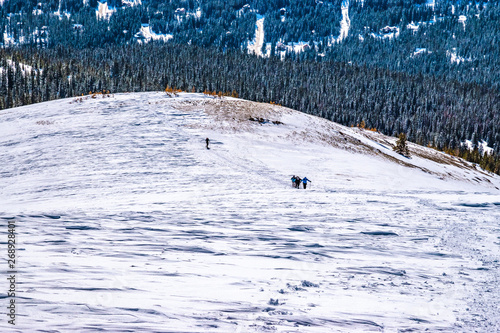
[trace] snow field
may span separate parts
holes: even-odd
[[[22,248],[19,255],[21,281],[18,330],[105,330],[249,332],[267,330],[284,332],[449,331],[493,331],[498,328],[498,263],[499,177],[452,165],[439,164],[418,155],[407,161],[383,146],[382,136],[348,128],[283,108],[231,99],[218,100],[198,94],[183,94],[173,99],[162,93],[116,94],[109,98],[68,99],[1,111],[0,116],[0,210],[1,222],[15,217]],[[308,177],[314,182],[307,190],[291,188],[291,174]],[[249,121],[247,112],[266,119],[282,121],[282,125]],[[358,145],[340,149],[343,139]],[[204,138],[211,138],[211,150],[205,150]],[[332,138],[334,146],[327,144],[324,137]],[[366,147],[381,149],[376,155]],[[8,329],[6,321],[0,321],[2,329]]]

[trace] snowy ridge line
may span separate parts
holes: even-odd
[[[4,110],[0,114],[0,221],[16,218],[17,232],[23,241],[23,287],[19,295],[24,298],[27,312],[16,328],[26,333],[37,329],[69,331],[90,327],[104,331],[257,332],[268,331],[291,332],[442,331],[494,331],[500,323],[494,312],[499,301],[498,230],[500,177],[475,168],[468,162],[410,143],[411,159],[392,152],[395,139],[375,132],[345,126],[279,106],[230,98],[216,98],[201,94],[148,92],[65,99]],[[307,189],[291,187],[291,175],[309,178],[312,182]],[[0,329],[6,329],[7,321],[0,321]],[[204,146],[207,136],[210,140],[210,150]]]

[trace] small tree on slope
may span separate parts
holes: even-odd
[[[401,132],[396,143],[396,146],[392,149],[396,152],[406,157],[410,157],[410,153],[407,144],[407,139],[406,134],[402,133]]]

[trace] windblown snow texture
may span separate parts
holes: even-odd
[[[1,331],[37,332],[48,331],[115,331],[250,332],[268,330],[287,332],[394,332],[398,331],[487,332],[499,331],[499,196],[500,178],[471,168],[427,160],[416,155],[410,160],[393,153],[380,134],[365,135],[363,130],[346,128],[320,119],[279,107],[230,99],[220,100],[190,93],[171,99],[165,93],[139,93],[99,98],[68,99],[7,110],[0,112],[0,212],[3,238],[7,236],[6,220],[16,219],[19,246],[18,323],[13,331],[5,318],[0,321]],[[291,188],[290,176],[296,174],[314,181],[307,190]],[[250,115],[270,120],[262,123],[248,120]],[[205,138],[210,137],[211,150],[205,148]]]

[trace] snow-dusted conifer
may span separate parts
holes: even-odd
[[[400,133],[398,139],[396,143],[396,145],[393,149],[393,150],[402,155],[406,157],[410,157],[410,153],[406,142],[407,140],[406,134],[404,133]]]

